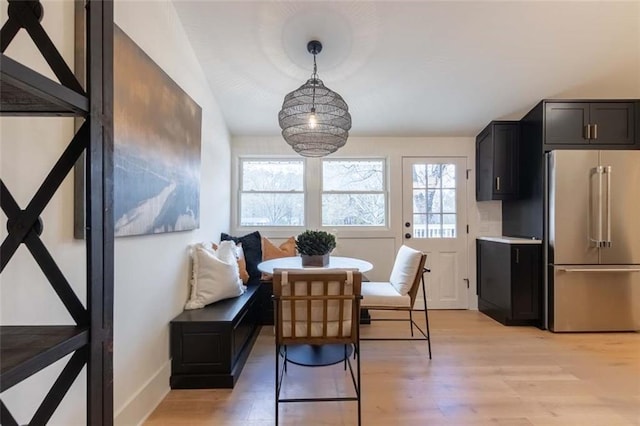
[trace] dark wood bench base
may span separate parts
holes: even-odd
[[[260,330],[261,308],[259,301],[260,286],[258,282],[249,282],[247,292],[241,296],[217,302],[202,309],[185,311],[171,321],[170,330],[172,365],[170,383],[171,389],[231,388],[235,385]]]

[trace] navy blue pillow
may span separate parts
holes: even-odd
[[[234,241],[236,244],[240,242],[243,249],[247,267],[247,271],[249,275],[250,279],[255,278],[260,279],[262,273],[258,270],[257,265],[262,262],[262,256],[261,237],[260,232],[256,231],[241,237],[237,237],[231,236],[225,233],[221,233],[220,241],[230,240]]]

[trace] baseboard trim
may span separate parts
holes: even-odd
[[[169,381],[171,370],[171,363],[169,359],[163,366],[132,395],[114,415],[114,424],[123,426],[140,425],[150,416],[153,411],[170,391]]]

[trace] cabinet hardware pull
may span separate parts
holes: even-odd
[[[519,264],[519,249],[517,248],[515,249],[516,257],[516,264]]]
[[[496,177],[496,190],[499,191],[500,191],[500,177],[498,177],[500,176]]]
[[[593,127],[593,139],[597,139],[598,138],[597,125],[598,124],[594,124],[592,125]]]
[[[585,139],[591,139],[591,128],[590,124],[586,124],[584,129]]]

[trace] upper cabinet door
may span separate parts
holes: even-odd
[[[518,150],[519,128],[517,124],[496,124],[494,127],[494,186],[494,193],[499,196],[495,199],[515,199],[517,194],[518,174]]]
[[[591,136],[590,143],[595,144],[611,144],[630,145],[634,144],[634,104],[631,102],[622,102],[604,103],[590,103],[590,114]]]
[[[589,107],[589,103],[572,102],[568,103],[552,102],[545,105],[545,144],[588,144]]]
[[[635,141],[635,107],[634,102],[555,102],[546,102],[545,109],[545,141],[546,145],[562,145],[566,148],[571,148],[571,145],[582,145],[586,148],[596,145],[594,148],[604,148],[608,145],[634,145]]]
[[[476,201],[499,200],[513,200],[518,198],[518,169],[519,159],[518,154],[519,132],[519,126],[518,122],[496,121],[489,124],[476,138]]]
[[[493,174],[494,152],[491,128],[487,131],[485,131],[478,136],[476,142],[476,200],[480,201],[493,200]]]

